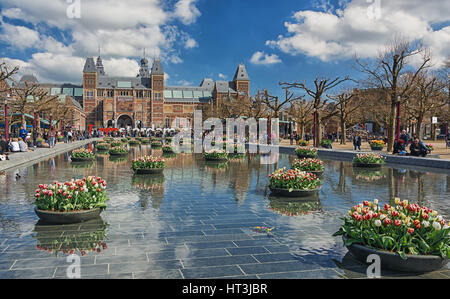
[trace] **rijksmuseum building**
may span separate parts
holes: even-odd
[[[249,96],[250,80],[244,64],[239,64],[232,81],[214,81],[208,78],[203,79],[199,86],[166,86],[164,78],[164,71],[160,61],[156,58],[150,70],[149,61],[145,58],[141,58],[139,70],[136,77],[125,77],[107,76],[100,56],[94,62],[94,58],[90,57],[86,59],[83,71],[83,107],[86,117],[86,127],[91,124],[98,128],[103,127],[128,128],[163,128],[180,127],[182,118],[191,121],[195,110],[199,110],[205,105],[213,105],[228,97]]]

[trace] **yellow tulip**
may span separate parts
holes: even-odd
[[[397,203],[397,206],[400,202],[400,198],[396,197],[394,200],[396,205]]]

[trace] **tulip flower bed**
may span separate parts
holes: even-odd
[[[328,139],[322,139],[320,145],[321,143],[321,146],[325,148],[330,149],[332,148],[332,141]]]
[[[318,152],[316,148],[310,147],[297,147],[295,150],[296,155],[299,157],[308,157],[313,158],[317,156],[318,154]]]
[[[174,153],[174,152],[173,148],[169,145],[164,145],[162,148],[163,153]]]
[[[386,163],[384,157],[378,154],[369,153],[367,154],[357,154],[357,156],[353,159],[353,163],[359,165],[363,166],[366,165],[381,165]]]
[[[382,140],[371,140],[369,143],[370,146],[372,150],[382,150],[385,145],[385,142]]]
[[[132,160],[132,164],[131,168],[135,171],[143,169],[163,169],[165,166],[165,160],[159,157],[147,156],[145,156],[140,158]]]
[[[269,175],[270,181],[270,188],[283,189],[289,190],[290,193],[294,190],[315,190],[319,188],[321,184],[320,180],[318,179],[316,175],[296,169],[292,169],[286,170],[286,168],[281,168]]]
[[[151,144],[152,147],[161,147],[163,145],[161,141],[152,141]]]
[[[294,160],[293,165],[292,163],[292,168],[302,170],[300,171],[313,172],[323,172],[324,170],[324,163],[320,159],[308,158],[307,158],[299,160],[299,159]]]
[[[128,139],[126,138],[121,138],[121,142],[126,143],[128,142]]]
[[[109,152],[110,155],[124,155],[129,153],[128,149],[124,147],[114,147],[110,149]]]
[[[104,142],[109,143],[113,142],[114,140],[114,138],[110,137],[105,137],[103,140]]]
[[[100,142],[102,143],[97,143],[95,146],[96,149],[102,151],[108,150],[110,149],[110,145],[109,144],[105,142]]]
[[[300,146],[304,146],[303,147],[309,146],[309,142],[304,140],[300,140],[296,143]]]
[[[343,219],[344,223],[342,226],[333,236],[337,236],[344,235],[348,237],[345,242],[345,246],[349,246],[352,244],[359,244],[371,248],[398,253],[402,259],[407,259],[406,254],[417,255],[435,255],[444,258],[450,258],[450,227],[438,212],[415,204],[409,204],[407,200],[400,201],[397,197],[393,206],[386,204],[381,208],[376,199],[372,202],[365,201],[361,204],[354,206]]]
[[[109,144],[113,147],[115,147],[122,146],[122,142],[117,140],[115,140]]]
[[[142,138],[141,141],[142,144],[149,144],[150,143],[149,139],[145,138]]]
[[[222,150],[211,150],[213,151],[205,152],[204,151],[203,155],[206,160],[228,160],[228,154],[226,151]]]
[[[131,145],[139,145],[140,143],[140,141],[136,139],[132,139],[128,141],[128,144]]]
[[[62,183],[55,181],[54,184],[49,185],[41,183],[35,193],[35,204],[37,209],[45,211],[55,211],[64,212],[90,210],[98,208],[106,208],[106,203],[109,199],[106,194],[106,190],[107,183],[100,177],[89,176],[89,177],[77,180],[73,180]]]
[[[72,151],[71,156],[71,160],[74,161],[84,161],[93,160],[95,157],[95,155],[91,150],[82,148],[83,149],[77,149]]]

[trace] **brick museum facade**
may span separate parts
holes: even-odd
[[[130,128],[169,128],[182,126],[181,118],[191,121],[195,110],[200,109],[206,105],[216,105],[223,99],[230,97],[249,96],[250,80],[244,64],[239,64],[232,81],[214,81],[208,78],[203,79],[199,86],[166,86],[163,67],[160,61],[156,59],[150,69],[148,60],[144,57],[140,61],[140,66],[136,77],[127,77],[107,76],[100,56],[95,62],[93,57],[87,57],[83,71],[83,96],[82,103],[86,118],[86,126],[91,124],[98,128],[103,127]]]

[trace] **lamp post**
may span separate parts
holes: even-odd
[[[317,112],[316,108],[314,108],[313,117],[313,146],[316,147],[317,147],[316,136],[317,126],[316,128],[317,124],[316,125],[317,117]]]
[[[399,95],[397,98],[397,108],[396,125],[396,140],[398,140],[400,136],[400,102],[401,98]]]
[[[33,145],[36,146],[37,132],[37,121],[36,123],[37,115],[36,110],[34,110],[33,119]]]
[[[9,137],[9,133],[8,118],[8,112],[7,99],[5,98],[4,110],[5,116],[5,137],[8,142]]]
[[[53,116],[54,115],[50,114],[50,132],[53,128],[52,124],[53,120]]]

